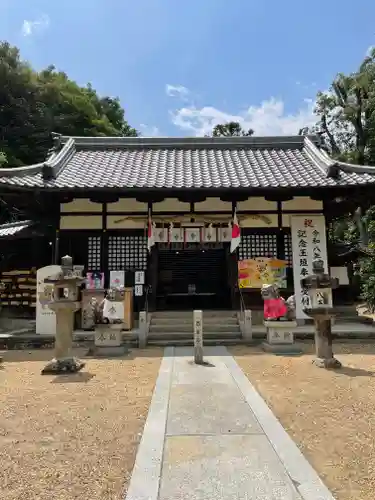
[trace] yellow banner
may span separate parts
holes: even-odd
[[[265,284],[275,284],[280,288],[286,288],[286,275],[287,261],[278,259],[258,257],[259,258],[243,260],[238,262],[238,280],[240,288],[260,288]]]

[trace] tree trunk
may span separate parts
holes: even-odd
[[[337,368],[341,367],[341,363],[333,357],[332,340],[331,319],[319,319],[314,320],[315,326],[315,336],[316,358],[313,362],[318,366],[324,368]]]

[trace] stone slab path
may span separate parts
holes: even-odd
[[[166,348],[127,494],[125,500],[314,500],[333,500],[333,497],[263,400],[254,388],[225,347],[205,347],[206,366],[198,366],[193,363],[193,348]]]

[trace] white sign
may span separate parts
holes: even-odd
[[[106,318],[111,321],[118,320],[123,320],[124,318],[124,304],[123,302],[111,301],[107,299],[104,300],[103,313],[103,317]]]
[[[142,296],[143,294],[143,285],[135,285],[135,289],[134,292],[135,296]]]
[[[143,271],[136,271],[135,274],[135,284],[138,285],[143,285],[145,282],[145,272]]]
[[[338,279],[340,287],[342,285],[349,285],[350,283],[348,275],[348,271],[347,267],[343,266],[339,267],[331,267],[330,270],[330,274],[332,278],[334,278]]]
[[[117,288],[125,285],[125,271],[118,271],[114,270],[116,271],[110,271],[110,288]]]
[[[308,316],[303,313],[303,307],[311,306],[310,302],[310,298],[307,291],[301,289],[301,280],[312,273],[312,264],[313,260],[319,258],[323,260],[325,272],[328,272],[326,233],[325,219],[323,215],[308,215],[304,216],[291,216],[292,243],[293,263],[294,288],[296,303],[296,319],[308,319]],[[332,305],[332,295],[330,292],[329,304]]]
[[[46,287],[52,287],[53,285],[46,284],[44,281],[47,277],[61,272],[62,270],[61,266],[55,265],[51,265],[38,269],[36,277],[37,281],[36,315],[36,333],[43,335],[56,335],[56,317],[55,312],[50,309],[46,304],[42,304],[40,300],[41,294],[44,294]]]

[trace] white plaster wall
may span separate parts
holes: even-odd
[[[60,203],[60,212],[64,213],[81,212],[102,212],[102,204],[93,202],[88,199],[79,199],[77,198],[68,203]]]
[[[215,211],[218,212],[232,212],[232,203],[223,201],[218,198],[207,198],[205,201],[196,203],[194,205],[195,212]]]
[[[107,204],[107,212],[122,212],[143,213],[147,213],[148,209],[147,203],[140,202],[135,199],[129,198],[122,198],[116,202]]]
[[[241,211],[254,210],[254,211],[271,210],[277,211],[277,202],[273,201],[268,201],[263,197],[252,197],[247,200],[238,202],[237,205],[237,212],[240,213]]]
[[[131,216],[129,217],[118,215],[107,215],[107,229],[121,230],[122,229],[144,229],[147,224],[147,216],[145,215],[144,219],[132,219]]]
[[[84,216],[70,215],[64,215],[60,217],[60,230],[77,230],[98,229],[102,229],[102,215],[88,215]]]
[[[190,203],[182,202],[175,198],[168,198],[160,202],[154,203],[152,209],[153,213],[164,212],[190,212]]]
[[[295,197],[291,200],[282,202],[282,210],[298,210],[302,211],[311,210],[323,210],[323,201],[313,200],[309,197]]]

